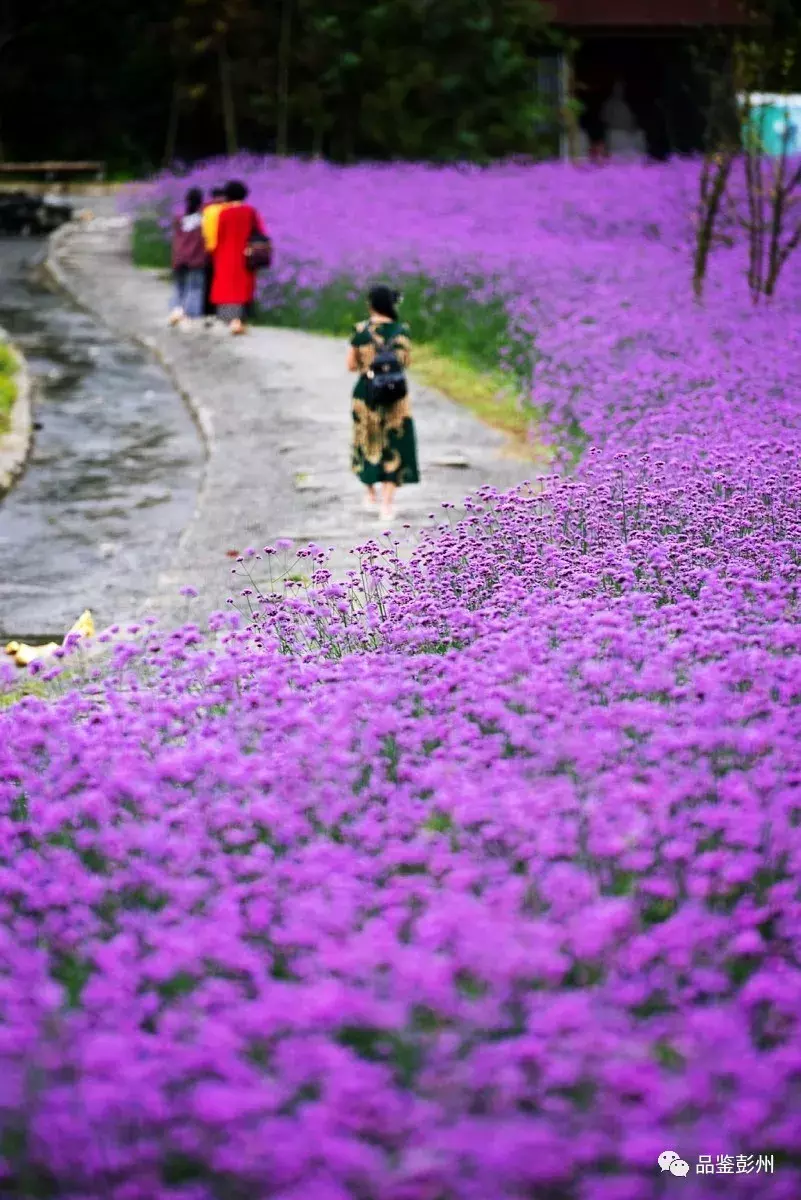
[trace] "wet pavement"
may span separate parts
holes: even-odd
[[[138,616],[193,514],[204,467],[204,448],[192,416],[162,370],[146,352],[116,337],[93,317],[79,309],[49,283],[41,267],[47,244],[29,239],[0,239],[0,322],[26,355],[34,382],[34,441],[25,473],[10,492],[0,498],[0,638],[61,637],[85,606],[93,610],[99,627]]]

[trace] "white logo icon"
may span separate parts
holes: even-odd
[[[668,1150],[661,1153],[658,1158],[658,1163],[662,1172],[668,1171],[675,1176],[684,1177],[689,1173],[689,1164],[678,1155],[675,1151]]]

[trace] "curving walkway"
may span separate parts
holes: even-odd
[[[136,270],[129,258],[129,226],[124,218],[106,218],[65,227],[52,239],[48,266],[57,279],[79,301],[121,333],[145,343],[158,357],[193,410],[206,441],[207,461],[194,515],[164,567],[146,607],[166,621],[180,621],[186,616],[186,603],[178,592],[185,584],[197,588],[205,611],[222,606],[232,587],[228,551],[269,544],[282,536],[332,549],[331,567],[338,574],[356,563],[350,549],[382,531],[377,517],[362,510],[360,486],[350,474],[348,461],[349,393],[352,381],[344,369],[345,349],[342,342],[298,331],[257,327],[241,340],[201,332],[181,333],[166,328],[168,289],[158,273]],[[396,524],[421,528],[444,501],[457,503],[483,483],[506,489],[537,472],[534,464],[510,456],[506,439],[434,390],[417,385],[413,391],[423,484],[400,493]]]

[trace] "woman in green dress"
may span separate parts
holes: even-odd
[[[352,416],[352,468],[366,488],[365,505],[372,509],[377,503],[376,485],[381,485],[381,519],[392,520],[394,497],[397,487],[419,482],[415,433],[408,395],[386,406],[372,407],[368,405],[368,372],[377,352],[384,347],[391,349],[404,369],[408,368],[411,355],[410,328],[400,321],[397,310],[399,294],[384,284],[372,288],[369,294],[369,318],[356,326],[350,344],[347,362],[348,370],[360,373],[353,391]]]

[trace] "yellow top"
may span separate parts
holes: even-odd
[[[225,201],[214,201],[205,207],[202,214],[202,234],[207,251],[211,252],[215,250],[218,236],[219,214],[225,205]]]

